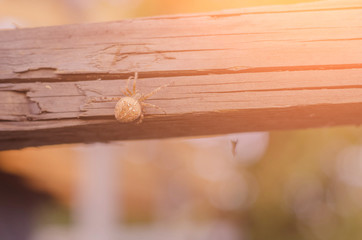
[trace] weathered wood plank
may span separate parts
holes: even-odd
[[[304,128],[348,124],[359,125],[362,120],[362,1],[324,1],[315,3],[251,8],[199,14],[166,16],[128,20],[117,22],[0,31],[0,149],[8,149],[49,144],[189,136],[249,131]],[[127,78],[137,72],[141,75],[137,83],[140,92],[147,93],[162,85],[172,83],[146,101],[164,109],[166,114],[156,109],[145,108],[146,115],[143,124],[120,124],[114,120],[113,113],[115,102],[103,103],[89,102],[94,96],[120,96]]]

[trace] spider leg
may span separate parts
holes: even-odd
[[[144,114],[142,112],[139,118],[135,124],[137,124],[137,125],[141,123],[142,123],[142,122],[144,118]]]
[[[172,83],[168,83],[168,84],[163,85],[155,89],[149,93],[144,95],[140,98],[140,101],[146,100],[147,99],[162,89],[170,85]]]
[[[131,96],[131,94],[125,90],[124,91],[120,91],[122,92],[124,96]]]
[[[126,96],[131,96],[133,95],[131,91],[130,91],[128,87],[129,85],[130,80],[134,78],[135,77],[131,76],[127,79],[125,90],[121,92]]]
[[[141,101],[141,105],[144,107],[152,107],[164,112],[166,115],[166,111],[160,107],[156,105],[148,103],[142,102]]]
[[[135,74],[133,84],[133,92],[132,90],[134,96],[135,93],[136,95],[136,82],[138,78],[138,72],[135,72]]]

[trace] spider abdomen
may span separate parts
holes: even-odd
[[[142,112],[142,108],[138,100],[132,97],[122,97],[117,103],[115,107],[115,117],[119,122],[126,123],[132,122],[136,120],[141,116]]]

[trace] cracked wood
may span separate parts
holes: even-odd
[[[280,6],[259,7],[208,13],[144,18],[115,22],[0,31],[0,150],[51,144],[207,135],[246,131],[306,128],[352,124],[359,125],[362,121],[362,4],[358,1],[330,1]],[[127,78],[135,73],[139,72],[138,89],[144,94],[163,84],[173,83],[145,101],[163,108],[167,114],[156,109],[146,108],[144,122],[139,125],[118,123],[113,116],[115,102],[91,103],[91,97],[108,96],[120,96]]]

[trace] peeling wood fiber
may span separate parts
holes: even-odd
[[[115,22],[0,31],[0,150],[50,144],[191,136],[247,131],[303,128],[352,124],[357,125],[362,123],[362,2],[329,0],[315,3],[250,8],[198,14],[165,16],[127,20]],[[119,124],[113,117],[114,102],[99,103],[89,102],[92,97],[119,97],[127,79],[135,73],[139,72],[138,89],[144,94],[164,84],[173,83],[146,101],[161,107],[167,114],[152,108],[145,109],[145,118],[143,124]]]

